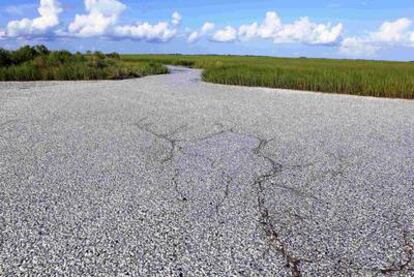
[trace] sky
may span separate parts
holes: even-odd
[[[136,0],[0,0],[0,48],[14,49],[25,44],[43,44],[52,49],[67,49],[73,51],[100,50],[105,52],[134,53],[228,54],[249,55],[260,55],[286,57],[309,57],[414,61],[414,0],[267,0],[173,0],[154,0],[150,1]]]

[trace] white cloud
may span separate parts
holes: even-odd
[[[151,24],[147,22],[139,22],[134,24],[120,25],[116,25],[122,13],[126,10],[127,6],[117,0],[85,0],[85,7],[88,14],[76,15],[74,21],[69,25],[68,29],[69,33],[67,35],[82,37],[104,36],[116,38],[128,38],[153,42],[165,42],[175,37],[177,31],[176,27],[180,24],[182,17],[178,12],[174,12],[171,17],[171,26],[169,22],[159,22],[155,24]]]
[[[86,10],[87,11],[91,13],[97,12],[106,15],[106,16],[119,15],[126,9],[126,5],[119,1],[115,0],[85,0],[84,2]]]
[[[174,12],[172,15],[172,23],[175,25],[179,25],[182,19],[182,17],[178,12]]]
[[[265,39],[274,39],[277,35],[277,34],[283,27],[280,19],[276,12],[267,12],[265,18],[261,24],[256,23],[258,22],[251,23],[253,24],[241,25],[239,28],[239,38],[242,40],[249,40],[258,37]]]
[[[284,25],[282,29],[278,31],[274,39],[274,43],[281,43],[298,42],[308,44],[322,45],[333,44],[337,42],[341,35],[343,27],[344,26],[340,23],[332,27],[330,24],[318,24],[311,22],[309,18],[305,17],[300,19],[292,24]]]
[[[412,28],[413,22],[407,18],[401,18],[394,21],[386,21],[380,25],[377,31],[368,33],[366,36],[345,38],[342,42],[340,49],[341,53],[351,56],[371,56],[381,49],[394,46],[406,46],[404,47],[414,46],[414,32]]]
[[[330,24],[318,24],[310,21],[310,19],[306,17],[300,19],[291,24],[283,24],[280,18],[276,12],[270,12],[272,11],[266,13],[266,15],[262,23],[253,22],[252,24],[242,25],[238,28],[237,37],[239,40],[249,40],[255,38],[270,39],[275,43],[292,43],[319,44],[324,45],[337,43],[341,37],[343,26],[341,23],[333,26]],[[234,41],[235,39],[225,41]]]
[[[145,22],[143,23],[138,23],[134,25],[117,26],[114,29],[113,35],[117,37],[126,38],[130,38],[140,40],[144,40],[154,42],[164,42],[168,41],[176,36],[177,30],[169,26],[168,22],[160,22],[154,25]]]
[[[249,40],[257,36],[258,36],[258,30],[259,28],[257,23],[254,23],[250,25],[242,25],[240,26],[238,31],[238,35],[241,40]]]
[[[213,34],[212,39],[213,41],[220,42],[231,42],[236,40],[237,38],[237,30],[231,26],[227,26],[223,29],[219,30]]]
[[[281,20],[276,12],[267,12],[264,20],[260,26],[257,31],[257,34],[259,37],[267,39],[268,38],[272,38],[276,37],[278,32],[283,28]]]
[[[378,49],[379,48],[362,39],[355,37],[348,37],[350,38],[345,38],[342,42],[340,48],[340,52],[348,56],[365,56],[369,57],[374,55]]]
[[[213,30],[215,28],[215,24],[210,22],[205,22],[202,27],[201,30],[202,33],[206,33]]]
[[[382,24],[377,32],[370,33],[370,40],[379,42],[383,42],[387,43],[396,44],[407,41],[409,38],[409,29],[412,25],[412,21],[406,18],[401,18],[391,22],[386,21]]]
[[[201,33],[197,31],[192,31],[194,32],[191,32],[187,39],[187,40],[189,43],[193,43],[200,39],[201,35]]]
[[[200,30],[191,32],[187,39],[187,40],[189,43],[193,43],[197,41],[204,35],[211,31],[215,28],[215,24],[214,24],[210,22],[205,22],[201,28]]]
[[[10,37],[27,36],[39,35],[44,34],[50,29],[58,25],[59,23],[59,15],[62,11],[60,4],[57,0],[41,0],[38,10],[40,16],[36,18],[32,19],[24,18],[20,20],[14,20],[9,22],[6,29],[5,35]]]
[[[116,23],[119,17],[126,8],[124,4],[116,0],[85,0],[85,7],[88,14],[79,15],[79,14],[76,15],[74,21],[70,23],[68,29],[70,34],[75,36],[84,37],[90,37],[104,35],[108,30],[112,26]]]
[[[374,31],[365,33],[365,35],[342,38],[343,28],[342,23],[333,24],[327,23],[316,23],[307,17],[303,17],[289,23],[284,23],[276,12],[269,10],[261,22],[254,22],[236,27],[229,25],[215,31],[215,24],[207,21],[198,29],[192,30],[184,27],[183,35],[187,35],[187,42],[193,43],[207,36],[213,41],[220,42],[232,42],[238,40],[247,41],[253,39],[266,39],[276,43],[298,43],[314,45],[339,45],[340,53],[351,56],[373,56],[379,50],[391,47],[414,47],[414,20],[407,18],[400,18],[393,21],[385,21]],[[182,15],[177,11],[171,14],[171,18],[163,21],[151,23],[147,22],[138,22],[131,24],[119,25],[120,17],[127,7],[121,0],[84,0],[85,12],[81,14],[77,14],[64,30],[55,31],[54,28],[60,25],[59,16],[62,10],[59,0],[41,0],[38,9],[39,16],[35,18],[25,18],[10,21],[4,29],[0,29],[0,39],[21,37],[26,38],[48,36],[54,31],[57,36],[95,37],[102,36],[113,38],[142,40],[152,42],[167,42],[178,35],[182,20]],[[17,8],[10,10],[16,14],[21,11]]]

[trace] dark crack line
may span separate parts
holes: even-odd
[[[301,169],[317,164],[317,162],[301,165],[294,165],[290,167],[284,168],[271,157],[263,154],[263,150],[272,139],[262,139],[256,136],[248,135],[258,140],[259,142],[258,146],[252,150],[254,154],[266,160],[271,166],[270,170],[256,177],[253,184],[257,191],[257,197],[259,217],[259,223],[270,243],[270,246],[283,256],[286,262],[286,267],[289,268],[293,277],[302,277],[301,264],[313,261],[303,258],[301,258],[290,253],[288,246],[284,243],[272,222],[268,209],[265,204],[265,189],[262,185],[284,170]],[[384,274],[408,272],[414,271],[410,266],[414,258],[414,243],[409,240],[407,234],[405,234],[405,244],[403,247],[404,252],[402,261],[398,262],[394,262],[391,266],[381,269],[363,269],[373,271]],[[162,140],[167,141],[170,145],[170,149],[166,158],[162,159],[161,163],[171,162],[174,158],[177,149],[181,151],[177,144],[180,140],[170,138],[178,133],[187,127],[186,125],[181,126],[171,132],[164,134],[157,133],[149,128],[150,124],[141,125],[148,117],[144,117],[134,125],[140,129]],[[233,128],[224,129],[187,142],[200,142],[227,133],[233,133],[239,135],[247,135],[235,132]],[[179,188],[179,181],[180,173],[178,169],[175,169],[172,179],[173,186],[181,201],[187,201],[187,197]],[[233,180],[230,176],[226,174],[225,183],[224,196],[220,202],[216,204],[216,212],[218,213],[220,209],[229,196],[230,186]],[[288,190],[302,197],[307,197],[319,200],[317,197],[306,195],[301,191],[291,187],[271,182],[276,187]],[[326,172],[332,174],[333,177],[342,176],[344,169],[341,162],[339,170]],[[199,155],[210,161],[213,166],[217,162],[203,155]],[[223,128],[224,124],[215,124]]]
[[[268,208],[265,205],[265,190],[262,184],[282,171],[282,166],[267,155],[263,154],[262,151],[271,140],[259,139],[259,143],[257,147],[253,149],[253,153],[265,159],[271,166],[271,170],[257,177],[253,184],[257,191],[258,208],[260,219],[260,223],[266,236],[269,240],[271,246],[286,259],[286,265],[290,270],[293,277],[298,277],[302,276],[300,266],[304,262],[309,262],[309,261],[295,256],[291,254],[286,244],[281,239],[279,234],[273,224],[270,217]]]
[[[304,198],[312,199],[325,204],[327,204],[329,203],[309,193],[307,193],[299,189],[294,188],[286,185],[276,183],[272,181],[270,181],[270,182],[274,188],[275,187],[285,190],[286,190],[290,192],[299,197]]]
[[[180,176],[180,173],[178,169],[175,169],[174,172],[174,174],[172,178],[172,182],[174,187],[174,189],[179,196],[179,199],[184,202],[188,200],[184,193],[179,189],[178,184],[179,181],[178,180]]]
[[[259,143],[259,144],[256,148],[252,149],[254,154],[263,158],[270,163],[271,167],[270,171],[264,174],[259,176],[259,180],[261,183],[265,182],[274,177],[275,177],[283,171],[286,169],[281,165],[282,164],[276,162],[275,160],[268,156],[263,154],[262,151],[267,145],[267,144],[273,140],[273,139],[268,140],[260,139],[258,137]],[[312,195],[305,194],[305,193],[298,189],[288,186],[276,183],[277,182],[271,181],[269,182],[273,185],[272,186],[287,190],[301,197],[312,198],[319,201],[320,199]]]
[[[229,195],[231,183],[232,183],[233,179],[232,177],[224,172],[223,173],[223,177],[225,184],[224,195],[220,202],[216,204],[216,213],[218,214],[225,201],[227,200]]]
[[[257,138],[259,141],[259,145],[255,148],[253,149],[253,153],[258,156],[264,158],[271,166],[271,170],[266,173],[259,176],[260,177],[258,178],[263,180],[260,182],[266,181],[270,178],[275,176],[281,172],[283,168],[281,164],[276,162],[275,160],[268,156],[263,154],[262,151],[267,145],[267,144],[273,140],[273,139],[268,140],[264,139]]]
[[[260,141],[257,147],[252,150],[254,154],[263,158],[271,165],[271,170],[257,177],[254,182],[254,185],[257,189],[257,197],[260,219],[260,223],[272,247],[284,257],[286,261],[286,265],[290,270],[293,277],[300,277],[301,275],[300,264],[307,261],[307,260],[295,256],[290,253],[286,244],[284,244],[272,222],[267,208],[265,205],[265,200],[263,183],[274,177],[282,171],[282,165],[278,163],[270,157],[262,153],[262,151],[272,139],[268,140],[259,138],[255,136],[250,136]],[[167,157],[161,161],[163,163],[168,162],[173,160],[177,146],[177,140],[169,138],[170,136],[179,132],[182,126],[178,129],[169,134],[160,134],[153,131],[149,128],[140,124],[142,122],[146,120],[143,119],[135,125],[140,129],[149,133],[160,139],[167,141],[171,145],[169,153]],[[176,192],[182,201],[187,201],[186,195],[178,188],[179,169],[175,169],[174,175],[172,181]],[[218,136],[227,132],[242,135],[235,132],[232,127],[231,129],[222,130],[197,139],[196,141],[198,142]],[[218,213],[220,208],[228,197],[231,178],[226,180],[225,195],[221,202],[216,205],[216,212]]]
[[[272,222],[268,210],[265,206],[265,200],[263,195],[264,193],[261,181],[258,181],[255,186],[258,186],[258,202],[260,217],[260,223],[266,236],[269,240],[272,247],[284,257],[286,261],[286,265],[290,270],[293,277],[300,277],[301,275],[300,265],[303,260],[291,254],[290,253],[287,247],[281,239]]]
[[[217,136],[227,133],[231,133],[239,135],[242,135],[234,131],[234,127],[230,127],[232,128],[223,129],[219,131],[205,135],[204,137],[198,138],[192,139],[194,140],[189,140],[189,142],[197,142],[204,141]],[[224,126],[224,125],[220,123],[220,125],[216,123],[217,126]]]
[[[148,116],[146,116],[138,120],[135,124],[136,125],[141,126],[141,123],[148,119]]]
[[[168,152],[167,151],[167,156],[163,159],[161,161],[162,164],[172,161],[174,157],[176,150],[177,146],[177,142],[176,140],[166,139],[168,140],[170,144],[170,148]]]
[[[319,161],[313,161],[315,162],[311,162],[300,164],[294,164],[286,167],[286,169],[293,170],[303,170],[318,164],[321,162]]]
[[[400,262],[394,262],[391,266],[386,268],[380,269],[380,272],[384,274],[393,273],[400,273],[404,272],[413,271],[414,269],[410,268],[411,264],[414,259],[414,242],[412,242],[407,232],[404,232],[404,245],[402,246],[403,250],[403,256]]]
[[[140,129],[140,130],[150,134],[157,138],[168,142],[170,146],[166,157],[161,160],[161,164],[171,163],[174,159],[176,152],[182,149],[177,145],[179,140],[177,139],[172,139],[171,137],[177,134],[181,131],[185,129],[188,125],[183,125],[172,131],[165,134],[161,134],[154,131],[150,128],[151,124],[141,125],[147,118],[146,116],[133,125]],[[179,189],[178,185],[180,173],[178,169],[175,167],[173,176],[171,179],[174,189],[179,197],[179,200],[183,202],[187,201],[187,198],[183,192]]]
[[[220,130],[220,131],[212,133],[200,138],[195,139],[194,141],[198,142],[207,140],[214,137],[221,135],[227,132],[232,132],[229,130]]]
[[[181,131],[185,130],[188,126],[188,124],[184,124],[180,126],[171,132],[164,135],[164,136],[169,137],[175,136],[177,134]]]
[[[162,165],[163,164],[172,161],[174,157],[176,151],[178,147],[177,144],[179,140],[170,138],[186,128],[187,126],[188,125],[183,125],[172,131],[164,134],[153,131],[149,126],[151,126],[150,124],[142,125],[142,124],[147,118],[146,116],[133,125],[137,127],[137,128],[152,135],[161,140],[167,141],[170,145],[169,151],[167,152],[167,156],[161,160]]]
[[[270,142],[274,140],[274,138],[270,139],[262,139],[253,135],[248,135],[258,140],[259,142],[258,146],[253,149],[254,154],[263,158],[271,165],[271,170],[268,172],[260,176],[263,182],[267,181],[273,177],[277,176],[281,171],[292,169],[290,168],[286,168],[269,156],[263,154],[262,151]],[[305,193],[300,190],[284,185],[278,184],[274,182],[270,182],[273,186],[287,190],[288,190],[299,196],[308,198],[312,198],[319,201],[321,200],[315,196]],[[228,132],[240,135],[244,135],[236,132],[232,129],[220,131],[217,135],[223,133]]]

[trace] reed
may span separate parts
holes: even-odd
[[[184,65],[204,69],[202,75],[203,81],[229,85],[252,86],[335,93],[381,97],[414,99],[414,62],[396,62],[356,60],[313,59],[303,58],[281,58],[246,56],[219,56],[211,55],[203,56],[181,55],[123,55],[122,60],[145,62],[153,61],[165,64]]]

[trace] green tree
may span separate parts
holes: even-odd
[[[11,56],[13,65],[14,64],[20,64],[34,59],[38,54],[34,47],[28,46],[28,45],[20,48],[13,52]]]
[[[50,52],[48,48],[44,45],[37,45],[34,47],[37,53],[41,55],[46,55],[50,54]]]
[[[12,61],[11,58],[10,51],[6,50],[2,48],[0,48],[0,67],[3,67],[11,65]]]

